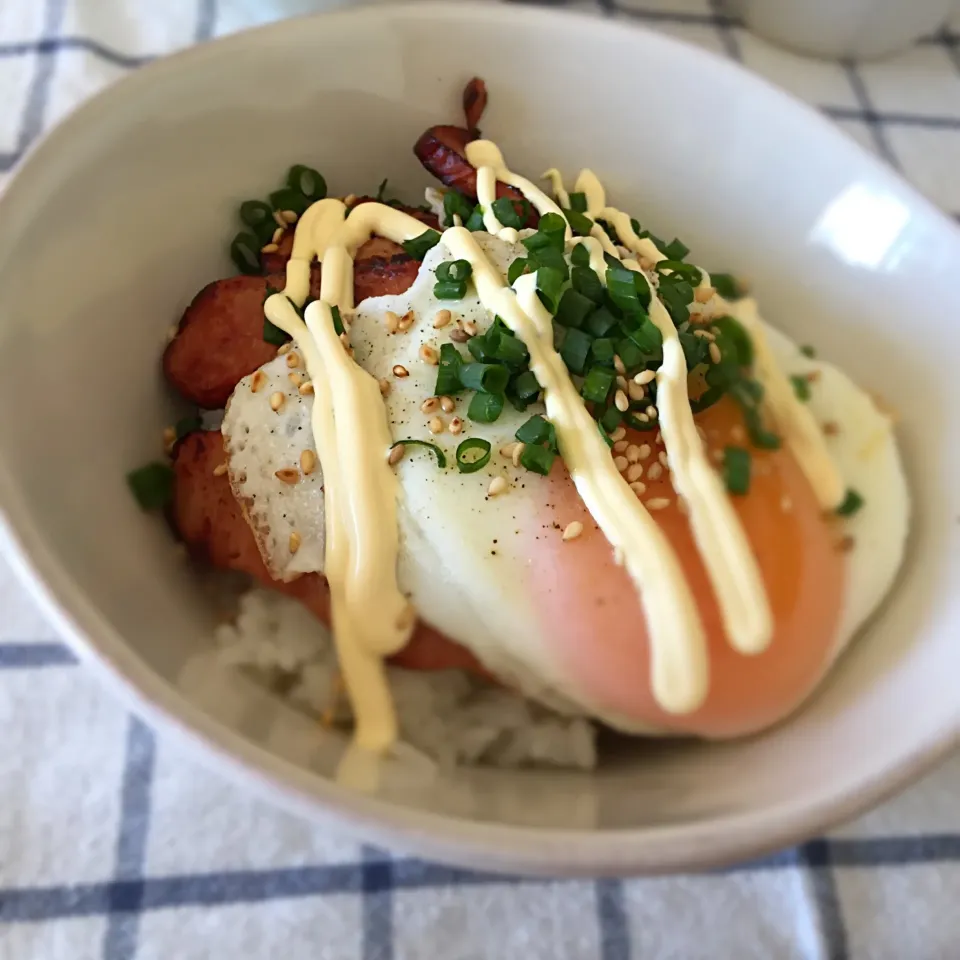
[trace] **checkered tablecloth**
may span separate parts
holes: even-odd
[[[506,878],[455,870],[362,847],[271,808],[202,768],[128,714],[81,669],[0,564],[0,960],[250,960],[254,958],[392,960],[640,960],[644,958],[855,958],[859,960],[960,959],[960,757],[902,796],[825,839],[720,873],[649,880],[552,881]],[[596,13],[639,22],[732,57],[821,108],[852,136],[886,160],[953,216],[960,214],[960,15],[948,28],[890,61],[866,65],[811,62],[785,53],[754,37],[707,0],[598,0]],[[151,58],[222,33],[315,5],[306,0],[0,0],[0,184],[36,136],[82,99]]]

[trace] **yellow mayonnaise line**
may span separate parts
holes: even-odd
[[[616,468],[608,448],[553,345],[552,319],[536,296],[536,275],[518,278],[516,293],[506,285],[500,274],[488,260],[470,232],[463,228],[450,228],[442,239],[455,257],[470,261],[479,298],[486,308],[503,319],[530,352],[530,367],[543,388],[547,417],[555,427],[560,452],[580,496],[612,546],[622,551],[626,568],[642,592],[650,629],[652,690],[659,704],[670,713],[686,713],[698,708],[707,694],[708,664],[705,633],[693,595],[669,541]]]
[[[569,209],[570,205],[569,195],[565,189],[560,171],[556,168],[550,168],[542,174],[541,179],[549,181],[551,185],[551,188],[561,207]]]
[[[271,296],[265,304],[265,316],[295,339],[303,354],[314,388],[312,427],[324,475],[326,541],[324,571],[330,585],[334,636],[343,675],[357,719],[356,740],[364,749],[383,750],[397,739],[397,721],[381,658],[402,649],[414,626],[415,613],[399,589],[396,578],[399,538],[396,509],[399,485],[386,457],[391,438],[378,382],[351,359],[334,328],[332,307],[338,307],[345,325],[353,305],[353,255],[374,232],[399,242],[421,235],[424,224],[401,212],[381,204],[361,204],[345,219],[346,206],[338,200],[323,200],[309,207],[298,225],[284,293]],[[302,322],[290,302],[302,305],[309,294],[310,264],[315,256],[323,262],[320,300],[308,305]]]

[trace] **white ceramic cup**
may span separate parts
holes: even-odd
[[[752,31],[777,43],[804,53],[822,57],[851,59],[880,57],[894,53],[908,46],[920,37],[936,30],[945,22],[957,0],[729,0],[728,5],[732,11],[741,16]]]

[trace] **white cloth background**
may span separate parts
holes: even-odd
[[[896,800],[834,834],[763,861],[716,874],[622,881],[540,881],[498,878],[444,868],[357,845],[272,809],[208,772],[132,718],[77,665],[0,563],[0,960],[251,960],[262,957],[397,960],[627,960],[631,958],[855,958],[861,960],[960,958],[960,757]],[[633,19],[733,57],[821,108],[867,148],[876,151],[952,215],[960,215],[960,23],[885,63],[858,66],[806,61],[782,52],[751,36],[705,0],[597,0],[597,14]],[[240,0],[1,0],[0,16],[0,183],[35,137],[87,96],[154,56],[313,4],[308,0],[273,3]]]

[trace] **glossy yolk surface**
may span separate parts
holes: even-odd
[[[751,658],[734,652],[724,637],[719,612],[685,516],[678,507],[667,469],[652,481],[648,474],[663,448],[655,443],[656,431],[628,436],[630,443],[651,445],[641,481],[647,485],[641,499],[668,498],[671,505],[653,513],[677,552],[700,609],[709,647],[709,692],[705,703],[691,715],[669,715],[657,705],[650,688],[650,661],[645,621],[637,591],[625,570],[615,564],[609,544],[584,508],[568,475],[558,465],[545,483],[549,489],[538,530],[520,531],[530,542],[532,588],[545,633],[562,671],[592,705],[635,722],[713,737],[731,737],[762,729],[786,715],[804,699],[825,672],[836,636],[844,587],[844,562],[837,532],[823,516],[809,486],[791,454],[752,449],[752,479],[749,493],[732,498],[759,562],[774,615],[775,632],[767,651]],[[738,409],[725,400],[698,417],[711,452],[730,444],[746,445]],[[561,541],[561,531],[574,519],[583,523],[584,533],[576,540]]]

